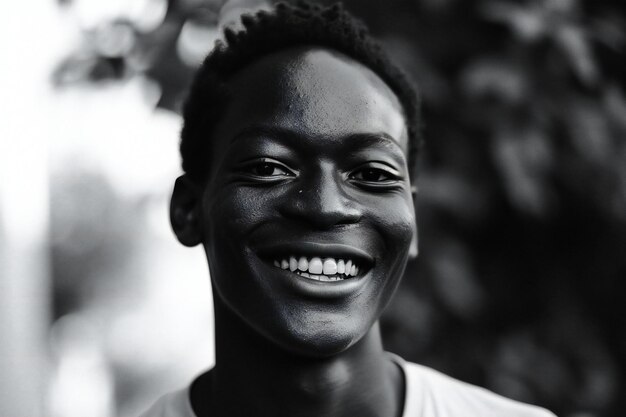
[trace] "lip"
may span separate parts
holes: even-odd
[[[333,244],[310,242],[294,242],[269,245],[253,251],[260,259],[264,269],[266,268],[267,273],[275,277],[288,288],[307,297],[324,298],[337,298],[351,296],[358,292],[367,280],[374,264],[374,258],[361,249],[350,245],[342,244]],[[310,256],[327,257],[351,259],[358,262],[363,272],[355,277],[338,281],[318,281],[299,276],[290,271],[277,268],[271,263],[274,258],[283,256]]]
[[[272,244],[258,248],[257,252],[260,257],[271,262],[274,259],[280,259],[291,256],[324,257],[329,257],[337,259],[351,259],[354,261],[358,261],[358,265],[366,269],[370,269],[374,264],[374,258],[362,249],[350,245],[333,243],[301,242]]]

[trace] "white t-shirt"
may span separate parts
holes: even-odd
[[[395,355],[389,355],[398,364],[404,373],[406,386],[405,401],[402,417],[555,417],[554,414],[542,408],[517,402],[506,398],[487,390],[452,378],[432,369],[416,364],[407,362]],[[193,412],[190,402],[189,387],[164,395],[148,410],[140,417],[197,417]]]

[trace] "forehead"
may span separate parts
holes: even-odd
[[[294,132],[303,137],[324,140],[336,140],[357,134],[385,135],[392,138],[406,154],[408,146],[408,138],[405,118],[398,98],[387,85],[372,70],[344,55],[324,48],[307,47],[289,49],[265,56],[234,75],[228,82],[229,100],[222,118],[216,129],[216,139],[220,142],[230,140],[241,131],[257,127],[273,127]]]

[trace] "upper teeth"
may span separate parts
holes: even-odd
[[[332,276],[337,275],[356,276],[359,271],[359,267],[355,265],[353,261],[349,260],[330,258],[325,258],[317,257],[307,258],[303,256],[298,258],[291,256],[292,257],[274,261],[274,266],[297,273],[305,273],[323,276]]]

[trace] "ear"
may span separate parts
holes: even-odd
[[[418,245],[417,219],[414,223],[413,228],[412,239],[410,244],[409,253],[409,260],[413,260],[417,257],[419,252]],[[415,208],[416,206],[417,186],[412,186],[411,190],[414,206]]]
[[[200,221],[201,203],[201,188],[188,177],[183,175],[176,180],[171,200],[170,209],[170,220],[172,228],[180,243],[186,246],[191,247],[198,245],[202,242],[202,226]]]

